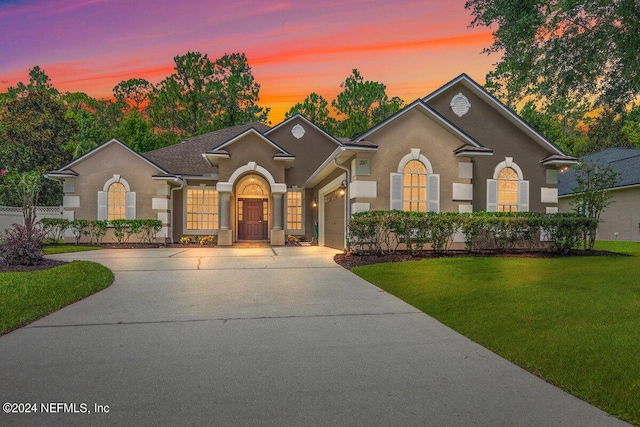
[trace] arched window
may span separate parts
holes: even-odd
[[[410,152],[401,159],[396,172],[390,174],[390,208],[396,210],[415,211],[424,212],[428,211],[439,212],[440,208],[440,176],[434,173],[433,168],[428,158],[422,153],[420,149],[412,148]]]
[[[119,175],[115,175],[105,183],[103,187],[103,191],[98,191],[97,197],[98,207],[97,218],[100,220],[130,219],[136,219],[136,193],[132,191],[128,182]]]
[[[498,212],[513,212],[518,211],[518,176],[515,170],[509,167],[505,167],[500,172],[498,176]]]
[[[403,210],[408,211],[426,212],[427,208],[427,171],[425,165],[418,160],[410,160],[405,166],[403,172]]]
[[[107,204],[107,208],[108,214],[107,218],[109,221],[117,219],[126,219],[126,190],[124,185],[119,182],[114,182],[108,187]]]
[[[522,169],[514,162],[512,158],[507,157],[505,160],[497,165],[494,171],[493,179],[487,180],[487,211],[512,212],[529,210],[529,181],[524,180]]]

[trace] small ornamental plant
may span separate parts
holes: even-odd
[[[201,246],[202,245],[213,245],[215,242],[215,236],[211,235],[207,236],[205,236],[201,237],[199,242]]]
[[[40,264],[44,261],[42,242],[44,234],[40,228],[32,226],[26,226],[18,224],[14,224],[11,228],[5,230],[5,236],[4,241],[0,247],[0,258],[4,259],[4,262],[9,265],[19,265],[32,266]]]
[[[179,238],[179,243],[185,245],[191,244],[191,240],[190,236],[183,236]]]

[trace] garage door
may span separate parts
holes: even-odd
[[[324,196],[324,245],[330,247],[338,249],[344,249],[345,245],[344,243],[345,209],[345,198],[335,191]]]

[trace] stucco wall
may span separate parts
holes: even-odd
[[[219,159],[219,178],[220,182],[227,182],[230,177],[236,169],[246,165],[250,162],[256,162],[258,166],[264,167],[272,175],[276,182],[280,183],[284,182],[284,167],[285,163],[282,161],[276,161],[272,158],[279,150],[256,134],[247,134],[241,139],[224,148],[230,153],[230,159]]]
[[[458,163],[469,160],[455,157],[454,150],[462,145],[461,141],[437,123],[433,119],[417,109],[413,109],[404,114],[371,135],[366,139],[378,145],[378,150],[371,157],[371,175],[369,179],[363,176],[362,180],[377,180],[377,197],[368,200],[362,199],[357,202],[370,202],[370,210],[385,210],[390,208],[390,173],[398,172],[398,166],[403,157],[411,153],[411,149],[418,148],[421,154],[427,157],[433,168],[433,174],[440,174],[440,211],[457,211],[461,202],[453,201],[453,183],[469,183],[471,180],[458,178]]]
[[[597,240],[613,240],[630,241],[640,242],[640,233],[639,229],[640,215],[640,186],[631,188],[612,191],[613,199],[613,203],[605,209],[601,217],[602,221],[598,228]],[[573,209],[572,203],[573,197],[561,197],[559,201],[560,212],[571,212]],[[615,233],[618,233],[617,238]]]
[[[428,102],[432,107],[484,146],[493,149],[493,156],[477,157],[473,159],[474,167],[473,179],[474,187],[474,210],[486,210],[487,186],[487,179],[493,178],[494,171],[497,165],[504,161],[506,157],[512,157],[514,162],[522,169],[524,180],[529,180],[529,211],[546,212],[546,207],[557,207],[556,203],[541,203],[541,188],[556,188],[557,184],[547,184],[546,179],[546,167],[539,162],[553,152],[548,148],[543,146],[529,137],[493,108],[472,92],[459,83]],[[461,93],[469,99],[471,107],[467,114],[459,117],[453,112],[450,106],[451,100],[457,93]]]
[[[295,118],[286,124],[269,133],[268,137],[274,141],[280,146],[296,157],[292,167],[285,171],[287,187],[297,186],[301,187],[311,175],[329,156],[338,146],[337,143],[300,118]],[[305,133],[299,140],[292,135],[292,128],[297,125],[303,126]]]
[[[63,217],[70,219],[80,219],[93,220],[97,219],[98,213],[97,199],[99,191],[103,191],[106,182],[118,175],[129,184],[131,192],[136,192],[136,219],[158,219],[158,212],[168,212],[167,208],[153,209],[153,199],[165,199],[169,196],[158,196],[158,186],[166,184],[161,181],[153,181],[152,175],[160,173],[158,169],[124,147],[116,143],[110,143],[104,147],[71,166],[73,170],[78,173],[77,177],[67,180],[73,184],[65,186]],[[107,242],[111,240],[109,233],[104,241]]]

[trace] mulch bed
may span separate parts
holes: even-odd
[[[373,255],[336,254],[334,258],[335,262],[345,268],[350,270],[355,267],[381,263],[397,262],[418,261],[422,259],[437,258],[472,257],[508,257],[531,258],[556,258],[570,256],[596,256],[627,255],[618,253],[606,251],[572,251],[569,255],[564,255],[543,251],[504,253],[492,251],[473,253],[462,250],[463,251],[450,251],[445,254],[438,254],[432,251],[423,251],[412,255],[404,251],[397,251],[393,254]]]
[[[43,262],[37,265],[32,266],[20,265],[8,265],[0,260],[0,272],[23,272],[43,270],[63,265],[68,263],[65,261],[57,260],[45,258]]]

